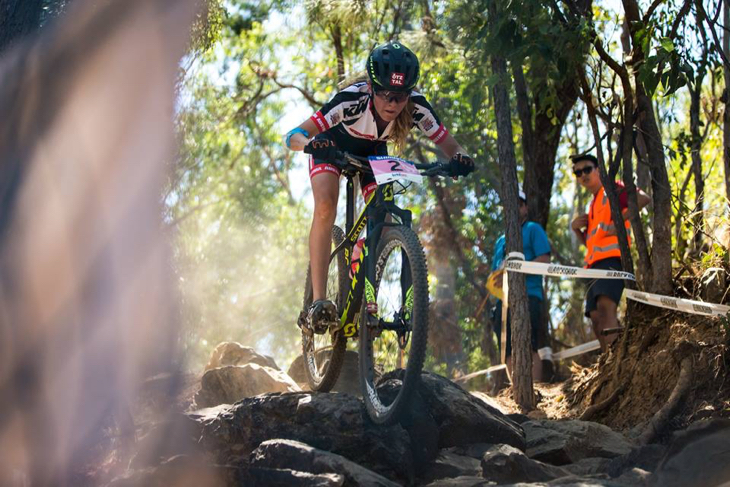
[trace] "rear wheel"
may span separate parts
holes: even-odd
[[[327,329],[314,331],[309,325],[307,318],[308,311],[313,299],[313,291],[311,281],[311,270],[307,269],[303,307],[299,319],[299,324],[302,334],[302,347],[305,371],[309,387],[314,391],[328,392],[335,385],[343,363],[346,345],[346,338],[340,329],[338,323],[332,323]],[[348,269],[343,248],[330,261],[328,271],[326,298],[336,304],[339,313],[342,307],[349,282]],[[345,239],[344,232],[338,227],[334,225],[332,232],[333,249]]]
[[[378,306],[376,315],[370,314],[364,302],[361,316],[360,347],[361,386],[367,410],[372,420],[378,424],[390,424],[398,420],[418,385],[426,351],[428,335],[428,286],[426,262],[422,247],[415,233],[408,227],[390,227],[384,234],[379,246],[376,263],[375,299]],[[378,390],[377,386],[395,378],[394,387],[384,387]]]

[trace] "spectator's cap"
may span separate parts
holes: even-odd
[[[590,154],[580,154],[576,155],[570,156],[571,162],[573,165],[581,161],[588,161],[592,162],[594,166],[598,167],[598,161],[596,157]]]

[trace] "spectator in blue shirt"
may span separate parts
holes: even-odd
[[[538,223],[526,220],[528,212],[525,193],[520,188],[519,193],[519,212],[522,229],[523,251],[526,261],[549,263],[551,248],[545,231]],[[543,291],[542,276],[536,275],[526,275],[526,283],[529,306],[529,313],[531,326],[532,360],[532,372],[533,380],[537,381],[541,380],[542,372],[542,364],[537,353],[538,337],[541,322],[542,312]],[[501,267],[505,257],[505,236],[503,235],[496,241],[491,270],[495,271]],[[493,327],[501,350],[501,328],[502,302],[498,299],[494,312]],[[508,310],[507,325],[506,362],[510,376],[512,372],[511,349],[511,335],[509,311]],[[503,274],[498,276],[495,285],[501,289]]]

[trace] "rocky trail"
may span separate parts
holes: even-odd
[[[350,351],[335,393],[303,392],[296,360],[285,374],[272,360],[236,343],[225,343],[217,348],[203,375],[178,378],[162,376],[149,380],[133,413],[137,426],[137,442],[126,451],[120,451],[119,442],[95,474],[97,481],[105,477],[107,487],[147,485],[174,486],[464,486],[505,485],[618,486],[730,486],[730,420],[716,419],[697,422],[662,443],[641,444],[634,439],[601,423],[571,419],[547,419],[544,410],[529,414],[510,413],[506,398],[492,398],[480,392],[469,392],[446,378],[425,372],[409,415],[392,427],[372,425],[357,392],[357,355]],[[546,403],[556,403],[554,388],[545,388]],[[177,400],[166,395],[172,382],[178,385]],[[398,380],[394,378],[383,382],[380,387],[398,387]]]

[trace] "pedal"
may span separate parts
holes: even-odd
[[[339,321],[324,321],[320,320],[314,328],[314,334],[324,334],[328,332],[328,331],[332,331],[336,330],[339,326]]]

